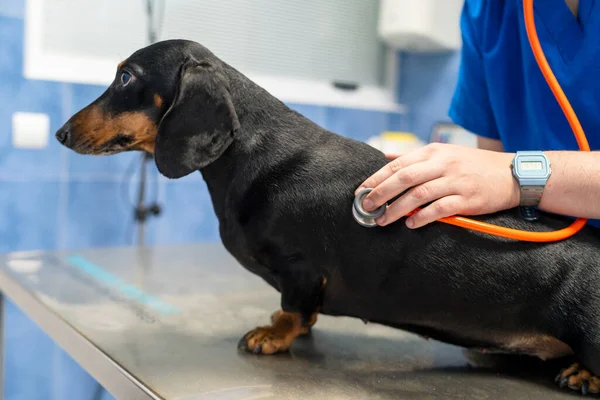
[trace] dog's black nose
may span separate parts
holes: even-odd
[[[58,130],[55,135],[57,139],[61,144],[65,144],[68,140],[70,136],[70,128],[68,124],[66,124]]]

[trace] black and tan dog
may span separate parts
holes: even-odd
[[[522,353],[549,359],[573,353],[580,362],[557,375],[557,383],[585,393],[600,392],[600,265],[597,258],[600,233],[589,227],[568,241],[546,244],[515,242],[479,234],[438,222],[413,231],[400,222],[385,227],[365,228],[354,222],[351,211],[355,189],[370,175],[389,162],[382,153],[368,145],[331,133],[295,112],[196,42],[176,40],[160,42],[140,50],[118,66],[115,80],[99,98],[72,117],[55,135],[62,144],[82,154],[110,154],[131,150],[153,151],[159,171],[168,178],[179,178],[199,170],[207,184],[220,225],[221,238],[226,248],[243,266],[259,276],[281,293],[281,310],[273,314],[272,325],[256,328],[242,337],[241,347],[256,353],[270,354],[287,350],[298,336],[307,332],[317,319],[317,314],[354,317],[410,331],[464,347]],[[529,230],[554,230],[566,226],[571,220],[545,214],[535,225],[523,221],[513,210],[481,218],[500,225]]]

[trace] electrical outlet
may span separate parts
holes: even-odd
[[[14,148],[27,149],[42,149],[48,146],[50,123],[49,117],[47,114],[37,113],[31,113],[17,112],[12,115],[12,143]]]

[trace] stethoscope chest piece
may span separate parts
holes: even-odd
[[[365,211],[362,204],[367,194],[374,190],[371,188],[364,188],[359,191],[356,195],[353,202],[353,206],[352,213],[355,220],[361,225],[365,227],[373,227],[377,226],[375,219],[379,218],[385,213],[386,209],[386,205],[384,205],[372,212]]]

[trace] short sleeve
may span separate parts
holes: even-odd
[[[460,24],[462,39],[461,57],[457,84],[450,104],[449,116],[454,123],[475,134],[493,139],[500,139],[497,127],[491,106],[482,55],[477,38],[485,27],[481,22],[483,16],[486,0],[465,0],[460,19]],[[474,27],[478,26],[479,30]]]

